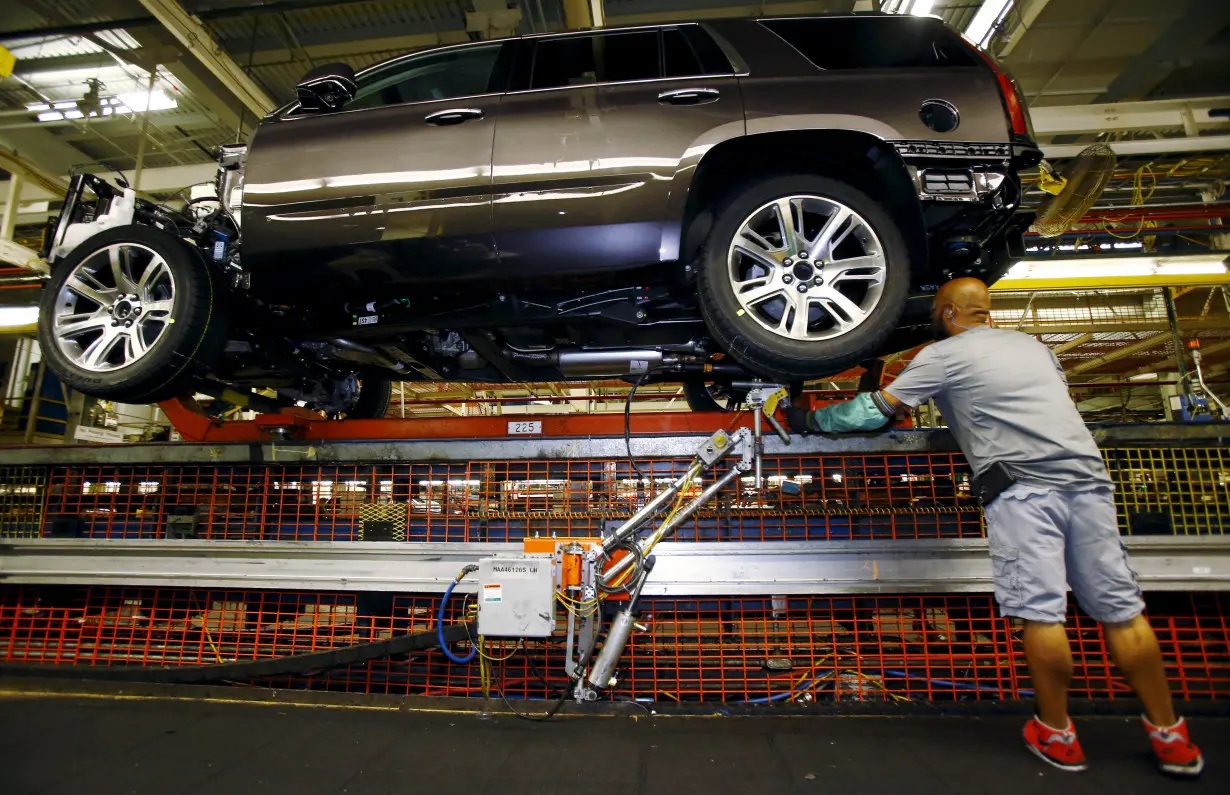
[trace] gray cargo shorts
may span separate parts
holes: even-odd
[[[1144,601],[1119,533],[1112,491],[1109,487],[1082,491],[1065,491],[1015,484],[984,508],[993,567],[995,595],[1003,615],[1044,623],[1064,623],[1067,610],[1066,592],[1070,585],[1081,608],[1095,620],[1106,623],[1123,623],[1143,613]]]

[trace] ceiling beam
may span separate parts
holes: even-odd
[[[1165,368],[1173,369],[1175,362],[1174,353],[1164,358],[1156,360],[1126,373],[1119,373],[1114,376],[1119,379],[1155,372]],[[1230,339],[1214,344],[1201,347],[1202,356],[1207,360],[1211,356],[1230,350]],[[1180,328],[1186,327],[1188,324],[1180,322]]]
[[[1102,142],[1111,147],[1115,154],[1120,156],[1137,155],[1172,154],[1223,151],[1230,150],[1230,134],[1183,137]],[[1075,157],[1090,144],[1043,144],[1041,148],[1047,158],[1061,159]]]
[[[1055,346],[1051,348],[1052,353],[1057,356],[1070,350],[1079,347],[1092,340],[1094,335],[1091,332],[1082,334],[1072,339]]]
[[[1169,339],[1169,335],[1164,332],[1159,332],[1146,338],[1114,350],[1104,355],[1091,359],[1082,361],[1066,369],[1067,375],[1077,375],[1155,347],[1161,344]]]
[[[1185,14],[1171,23],[1141,54],[1136,56],[1111,82],[1105,92],[1096,99],[1100,102],[1116,102],[1147,97],[1175,71],[1175,66],[1230,25],[1230,3],[1205,1],[1190,3]]]
[[[62,22],[54,26],[0,31],[0,41],[45,37],[79,36],[111,30],[159,26],[160,22],[154,15],[132,16],[117,16],[105,21],[82,23]],[[316,8],[339,6],[367,2],[372,0],[272,0],[258,5],[240,5],[197,12],[193,16],[204,21],[276,13],[283,13]]]
[[[1052,0],[1027,0],[1018,4],[1016,10],[1010,13],[1019,18],[1019,22],[1012,31],[1007,40],[999,49],[998,57],[1005,60],[1020,43],[1050,2]]]
[[[24,58],[17,61],[14,70],[15,75],[25,78],[42,73],[75,70],[96,69],[116,66],[116,60],[109,52],[101,52],[45,58]]]
[[[1230,127],[1230,116],[1211,116],[1211,110],[1230,110],[1230,96],[1187,99],[1147,101],[1091,105],[1051,106],[1032,108],[1030,113],[1035,133],[1039,135],[1084,134],[1171,128],[1197,130]]]
[[[197,19],[188,14],[176,0],[141,0],[142,4],[170,31],[185,49],[193,55],[249,110],[259,117],[271,112],[276,106],[274,102],[256,82],[236,64],[222,48],[216,44],[210,31]]]
[[[402,53],[430,47],[470,41],[466,31],[459,29],[430,33],[390,36],[329,43],[301,45],[298,51],[317,63],[329,59],[343,60],[348,57],[373,53],[388,52]],[[291,51],[284,48],[259,50],[252,54],[251,63],[253,67],[261,67],[303,62],[302,58],[289,57]]]

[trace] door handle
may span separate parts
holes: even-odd
[[[685,88],[661,92],[657,97],[660,103],[684,106],[705,104],[716,102],[720,97],[720,93],[717,89],[707,88]]]
[[[469,120],[481,119],[485,116],[482,110],[471,108],[455,108],[435,112],[423,117],[426,123],[438,126],[453,125],[462,123]]]

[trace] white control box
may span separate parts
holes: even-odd
[[[489,558],[479,560],[478,634],[488,637],[549,637],[554,631],[556,622],[555,611],[555,587],[552,555],[525,556]]]

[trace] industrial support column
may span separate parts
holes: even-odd
[[[603,0],[563,0],[566,26],[570,29],[599,28],[605,26],[605,15],[603,5]]]
[[[12,241],[14,235],[19,203],[22,187],[22,178],[20,174],[14,172],[10,174],[9,189],[2,220],[0,224],[0,239]]]
[[[1178,323],[1177,311],[1174,300],[1174,288],[1167,287],[1162,289],[1164,304],[1167,316],[1169,328],[1175,353],[1176,364],[1180,380],[1180,388],[1185,394],[1188,390],[1188,370],[1185,357],[1185,350]]]

